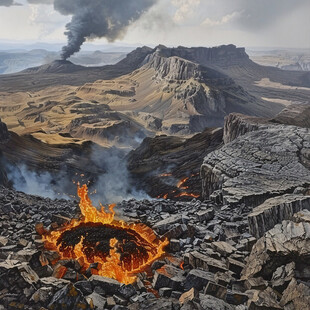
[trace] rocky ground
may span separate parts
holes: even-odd
[[[266,310],[271,309],[293,310],[310,309],[310,214],[309,129],[304,118],[296,117],[294,127],[285,123],[288,118],[287,113],[281,118],[270,120],[247,117],[239,114],[230,115],[226,120],[224,130],[224,146],[206,155],[201,171],[204,195],[204,200],[179,201],[167,200],[130,200],[117,204],[117,216],[129,222],[140,221],[152,228],[160,238],[168,238],[169,242],[164,256],[152,264],[149,269],[139,274],[136,283],[129,285],[123,285],[115,280],[95,275],[98,266],[94,263],[83,273],[81,261],[59,260],[58,254],[45,249],[41,237],[45,228],[54,229],[65,224],[72,218],[81,216],[77,202],[72,201],[44,199],[40,197],[30,196],[4,187],[0,187],[0,309],[127,309],[131,310],[138,309]],[[299,113],[306,113],[303,108],[299,106]]]
[[[77,261],[59,260],[55,266],[51,262],[58,258],[56,253],[45,250],[39,233],[42,227],[56,227],[65,223],[68,219],[79,215],[78,203],[61,200],[52,200],[28,195],[4,188],[0,188],[0,224],[1,230],[0,247],[0,309],[172,309],[298,309],[310,305],[309,294],[309,264],[310,212],[305,210],[298,213],[290,220],[284,221],[265,234],[258,240],[248,232],[255,229],[255,222],[247,220],[252,208],[242,204],[237,206],[219,205],[209,199],[203,202],[194,199],[190,202],[158,201],[125,201],[117,206],[118,213],[123,217],[142,221],[151,227],[161,236],[169,238],[170,244],[167,249],[167,255],[160,260],[153,263],[151,271],[139,274],[137,283],[133,285],[122,285],[114,280],[89,274],[80,274],[81,265]],[[294,210],[310,209],[310,196],[294,195],[290,207],[298,205]]]

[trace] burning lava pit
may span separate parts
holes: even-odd
[[[75,259],[79,261],[84,271],[93,263],[98,263],[97,269],[93,271],[96,274],[115,279],[122,283],[127,284],[133,283],[136,279],[136,275],[145,270],[154,261],[159,258],[165,253],[164,248],[168,244],[168,240],[163,241],[157,238],[152,229],[141,223],[134,223],[130,224],[123,221],[118,221],[114,219],[115,213],[114,209],[115,205],[109,205],[109,213],[101,204],[101,211],[99,211],[93,206],[88,194],[88,189],[86,185],[81,186],[83,187],[78,186],[78,195],[80,198],[80,208],[82,215],[81,220],[73,220],[67,225],[56,230],[44,233],[42,237],[45,242],[45,248],[49,250],[57,251],[61,259]]]

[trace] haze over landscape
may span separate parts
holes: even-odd
[[[166,310],[289,310],[310,309],[310,79],[310,2],[306,0],[18,0],[0,0],[0,310],[31,309]]]

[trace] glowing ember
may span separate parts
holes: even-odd
[[[43,235],[46,249],[57,251],[60,255],[60,259],[74,259],[84,263],[83,268],[85,270],[89,267],[91,263],[99,263],[95,274],[115,279],[122,283],[128,284],[133,283],[136,279],[136,274],[140,273],[154,261],[159,258],[164,254],[164,247],[168,244],[168,240],[162,241],[158,239],[152,229],[143,224],[129,224],[122,221],[117,221],[114,219],[115,213],[114,209],[115,205],[109,205],[109,212],[106,212],[102,204],[100,212],[93,206],[88,194],[88,187],[84,185],[78,188],[78,195],[80,198],[80,208],[82,215],[82,220],[72,220],[68,225],[63,227],[58,230],[52,231]]]
[[[185,184],[191,179],[189,178],[197,176],[200,174],[199,173],[193,174],[192,173],[191,177],[185,177],[180,180],[176,185],[177,188],[179,193],[175,193],[178,192],[175,190],[171,192],[159,195],[157,198],[168,199],[169,197],[178,198],[182,197],[195,198],[199,198],[200,196],[200,194],[186,192],[189,188],[190,187]],[[163,174],[159,176],[166,176],[169,174]]]

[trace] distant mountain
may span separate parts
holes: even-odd
[[[54,60],[54,61],[48,64],[40,66],[27,69],[21,72],[24,72],[22,73],[37,74],[58,73],[69,74],[77,71],[81,71],[86,69],[86,67],[81,66],[73,64],[72,62],[65,60]]]
[[[49,51],[42,49],[34,49],[29,51],[25,50],[18,50],[0,51],[0,74],[10,74],[22,71],[28,68],[38,67],[49,63],[60,58],[60,52],[55,52]],[[102,50],[104,51],[98,50],[97,51],[81,52],[71,57],[70,61],[77,65],[92,66],[100,66],[114,64],[118,62],[123,59],[127,54],[123,52],[110,50],[110,51]]]
[[[184,136],[203,131],[207,127],[218,127],[223,126],[225,116],[232,112],[236,112],[259,117],[272,117],[281,111],[285,106],[295,102],[309,103],[310,85],[310,73],[285,71],[276,68],[260,66],[252,61],[243,48],[238,48],[232,44],[211,48],[188,48],[184,47],[170,48],[160,45],[154,48],[146,47],[138,48],[131,52],[123,59],[114,65],[91,67],[76,65],[69,61],[54,61],[45,65],[28,69],[16,74],[0,76],[0,91],[9,93],[0,97],[0,108],[3,112],[3,117],[10,129],[19,133],[35,134],[42,130],[44,134],[36,135],[47,141],[53,135],[68,134],[75,139],[86,139],[105,145],[118,145],[124,147],[130,147],[145,136],[164,134]],[[58,138],[53,136],[56,142]]]

